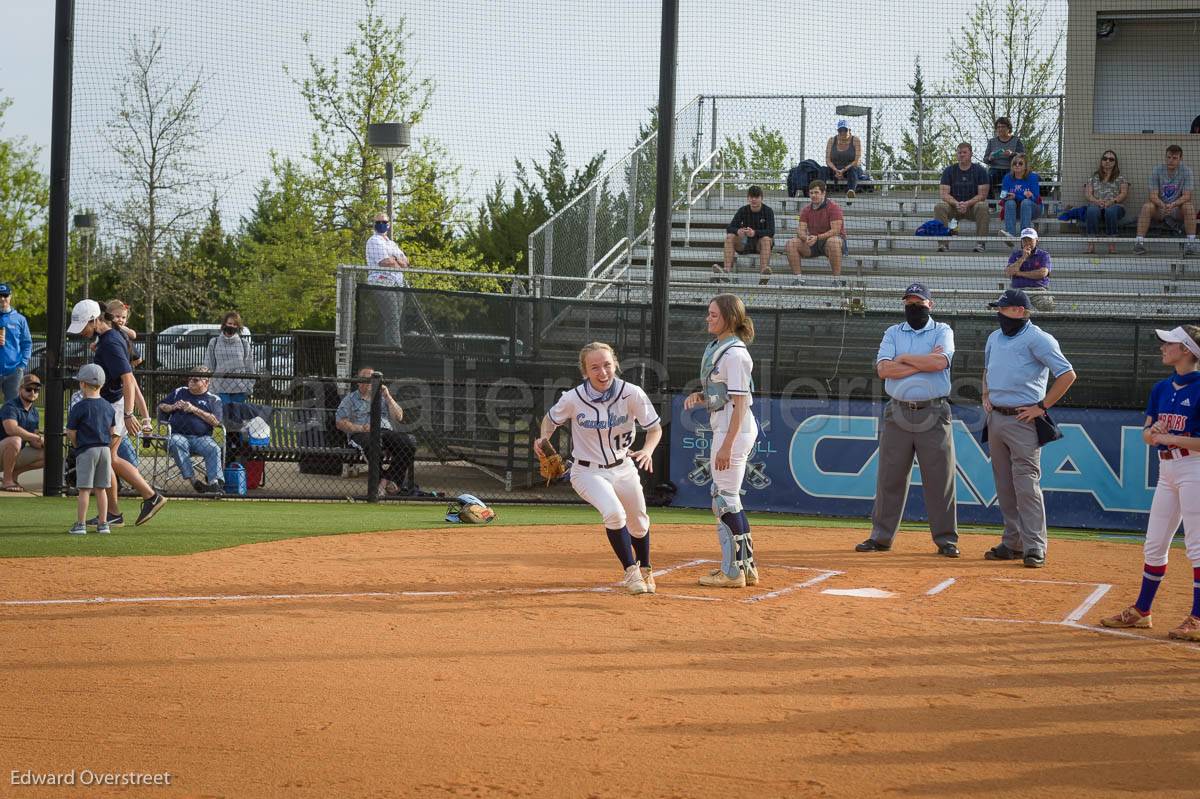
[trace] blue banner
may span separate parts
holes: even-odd
[[[753,411],[762,429],[743,484],[745,507],[750,510],[870,518],[875,492],[878,433],[883,404],[866,401],[780,400],[756,398]],[[1050,526],[1144,531],[1157,477],[1157,461],[1142,440],[1142,412],[1063,408],[1051,412],[1065,437],[1042,448],[1042,485]],[[987,446],[978,441],[983,412],[979,407],[954,406],[954,433],[956,459],[958,516],[964,522],[999,524],[1001,520]],[[683,410],[684,395],[675,397],[671,441],[671,477],[678,489],[674,504],[687,507],[709,507],[711,477],[709,463],[711,432],[707,427],[707,413],[701,409]],[[919,467],[914,463],[905,519],[926,520]]]

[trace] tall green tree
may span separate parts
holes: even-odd
[[[891,169],[910,179],[915,179],[941,170],[952,161],[953,148],[957,142],[952,140],[953,133],[946,120],[946,111],[942,102],[928,97],[921,61],[918,55],[914,61],[913,80],[908,86],[913,98],[907,126],[902,132],[900,144],[896,147],[885,142],[877,127],[873,134],[873,149],[877,151],[875,169]]]
[[[1058,115],[1058,99],[1036,99],[1035,96],[1058,95],[1063,87],[1064,69],[1060,53],[1064,34],[1061,28],[1051,36],[1048,49],[1039,45],[1037,33],[1043,30],[1048,8],[1047,0],[978,0],[966,22],[949,36],[952,46],[947,56],[955,74],[943,86],[944,93],[981,95],[975,99],[955,101],[957,112],[950,118],[957,138],[971,142],[973,135],[986,139],[993,135],[994,120],[1001,115],[1012,119],[1014,132],[1024,142],[1031,168],[1044,174],[1055,171]]]
[[[49,196],[48,180],[37,168],[38,149],[23,138],[6,138],[0,135],[0,273],[19,290],[17,302],[21,311],[31,317],[44,316],[46,299],[46,265],[47,235],[46,218]],[[4,115],[13,101],[0,97],[0,133],[3,133]]]
[[[725,163],[728,168],[781,175],[786,171],[788,148],[781,131],[767,128],[765,124],[761,124],[748,132],[748,146],[740,134],[735,137],[725,137]]]

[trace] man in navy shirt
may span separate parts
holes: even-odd
[[[136,389],[125,336],[115,325],[111,314],[104,312],[94,300],[86,299],[74,305],[67,333],[88,338],[99,335],[94,361],[105,373],[106,382],[101,389],[100,396],[112,405],[116,415],[116,437],[124,437],[127,424],[138,422],[131,409],[137,397],[144,420],[149,421],[149,412],[141,395]],[[117,456],[112,461],[113,469],[120,478],[132,486],[144,500],[135,525],[145,524],[166,504],[166,498],[154,490],[140,474],[136,466]],[[117,481],[112,480],[109,487],[108,522],[110,526],[124,526],[123,514],[119,511]]]
[[[191,482],[198,493],[219,493],[223,490],[222,467],[222,452],[212,435],[215,428],[221,425],[222,405],[220,398],[209,391],[209,370],[203,365],[193,370],[186,386],[177,388],[165,397],[158,407],[161,416],[165,417],[171,431],[168,441],[168,451],[178,467],[183,477]],[[196,478],[191,458],[193,454],[204,457],[207,483]]]
[[[982,165],[972,163],[973,152],[971,144],[963,141],[957,148],[957,163],[949,166],[942,173],[940,183],[940,201],[934,207],[935,217],[944,225],[956,229],[958,220],[973,219],[976,226],[976,233],[980,238],[989,236],[990,220],[987,199],[990,188],[990,179],[987,171]],[[937,248],[939,252],[948,251],[948,242],[940,241]],[[984,252],[985,243],[978,240],[974,252]]]
[[[772,271],[769,266],[775,232],[775,222],[773,210],[763,202],[763,192],[759,186],[749,186],[746,204],[738,210],[727,227],[723,255],[723,265],[713,264],[714,282],[729,281],[727,275],[733,271],[735,253],[758,253],[760,262],[760,284],[766,284]]]
[[[27,374],[22,380],[18,396],[6,402],[0,410],[0,425],[4,429],[0,446],[0,456],[3,466],[3,492],[18,492],[22,491],[16,480],[17,475],[25,471],[40,468],[44,465],[44,438],[38,431],[39,413],[35,403],[41,391],[41,380],[35,374]]]

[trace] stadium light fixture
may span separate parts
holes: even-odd
[[[74,215],[74,225],[83,242],[84,250],[84,277],[83,298],[88,298],[90,285],[90,253],[92,241],[96,231],[97,223],[96,215],[92,213],[82,213]]]
[[[393,188],[394,164],[410,145],[410,127],[407,123],[393,122],[369,124],[367,133],[368,145],[377,151],[385,161],[387,188],[387,213],[389,221],[393,221]]]
[[[866,117],[866,128],[865,147],[866,163],[863,168],[869,167],[871,160],[871,121],[873,108],[869,106],[851,105],[839,105],[834,109],[838,117]]]

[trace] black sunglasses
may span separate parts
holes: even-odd
[[[201,382],[206,381],[210,378],[199,376],[188,377],[188,383],[197,382]]]
[[[35,383],[31,384],[28,384],[23,387],[26,390],[34,392],[40,392],[42,387],[40,383]]]

